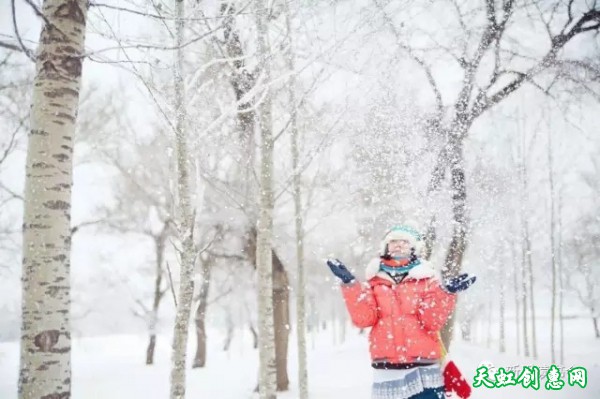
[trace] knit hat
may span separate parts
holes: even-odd
[[[397,225],[388,230],[381,244],[380,252],[380,256],[385,256],[387,253],[387,246],[391,240],[405,240],[409,242],[411,248],[414,248],[414,253],[418,255],[420,252],[422,247],[423,241],[418,231],[412,227],[407,225]]]

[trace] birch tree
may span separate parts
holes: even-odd
[[[185,123],[186,114],[185,105],[185,91],[183,75],[183,69],[184,55],[182,45],[184,41],[184,0],[175,0],[176,16],[175,27],[176,53],[174,71],[175,133],[175,140],[177,163],[177,185],[179,218],[178,223],[178,234],[181,247],[179,251],[180,263],[180,275],[179,288],[173,338],[170,399],[181,399],[185,397],[186,385],[186,353],[188,337],[188,329],[194,290],[193,272],[195,259],[193,235],[194,221],[190,193],[190,171]]]
[[[551,361],[556,362],[556,349],[555,340],[556,331],[557,291],[557,275],[558,271],[557,258],[556,235],[557,231],[555,205],[555,199],[556,195],[554,177],[554,168],[552,134],[549,130],[548,135],[548,144],[547,153],[548,167],[549,187],[550,209],[550,227],[549,231],[550,235],[551,261],[551,267],[552,271],[551,276],[551,321],[550,335],[551,357]]]
[[[260,201],[259,216],[257,226],[257,255],[258,285],[257,289],[258,299],[259,377],[259,395],[261,399],[275,399],[276,375],[274,338],[273,309],[272,238],[273,218],[273,144],[271,106],[270,69],[269,49],[270,45],[267,26],[268,10],[267,2],[263,0],[257,0],[255,4],[258,51],[264,87],[264,98],[259,106],[259,127],[261,140],[260,147],[260,183],[259,187]]]
[[[269,70],[273,54],[268,40],[266,39],[268,56],[260,55],[260,37],[259,42],[259,64],[253,69],[249,67],[248,62],[250,51],[244,49],[242,36],[235,17],[240,12],[234,1],[221,4],[220,12],[224,19],[224,29],[225,47],[218,50],[230,60],[229,80],[235,96],[237,112],[236,117],[241,154],[238,167],[240,172],[236,183],[242,193],[241,204],[250,204],[261,201],[260,196],[264,194],[261,188],[264,182],[260,180],[258,190],[253,178],[255,158],[255,130],[263,131],[266,125],[272,137],[273,123],[270,114],[266,117],[268,125],[262,124],[265,120],[262,114],[266,108],[271,113],[271,104],[274,94],[270,80],[270,73],[264,73],[265,63],[261,57],[267,57]],[[289,382],[287,370],[287,357],[289,338],[289,282],[286,269],[273,248],[270,252],[272,268],[272,299],[276,364],[276,390],[281,391],[288,390]],[[257,230],[253,225],[257,224],[256,215],[261,219],[262,211],[246,205],[242,209],[250,225],[245,235],[247,241],[245,245],[248,249],[247,253],[253,265],[258,269]],[[264,31],[268,33],[268,21],[275,19],[272,14],[265,22]],[[270,86],[268,92],[262,91],[259,84]],[[274,204],[274,193],[270,193],[270,203]],[[263,159],[259,163],[261,167],[260,176],[264,168]],[[271,151],[275,140],[271,138]],[[275,189],[271,180],[271,192]],[[263,78],[259,83],[258,77]]]
[[[297,113],[296,96],[296,84],[293,36],[289,4],[284,1],[284,14],[287,33],[289,50],[286,56],[287,68],[290,73],[290,78],[288,82],[288,98],[290,109],[291,154],[292,160],[294,211],[296,245],[297,278],[296,297],[296,324],[297,342],[299,399],[308,399],[308,379],[306,345],[306,307],[305,292],[304,247],[303,217],[301,183],[301,176],[299,158]]]
[[[81,0],[45,0],[41,11],[43,23],[36,55],[36,73],[33,84],[29,139],[27,151],[25,190],[24,195],[21,350],[20,356],[19,397],[24,399],[70,397],[71,393],[70,264],[71,233],[70,220],[73,158],[73,145],[81,79],[88,2]]]

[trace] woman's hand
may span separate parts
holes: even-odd
[[[328,259],[327,264],[335,276],[341,279],[343,283],[347,284],[355,280],[355,278],[353,275],[341,261],[337,259]]]
[[[476,280],[476,276],[472,276],[467,273],[463,273],[455,277],[447,279],[443,281],[442,286],[446,291],[454,294],[455,293],[463,291],[469,288]]]

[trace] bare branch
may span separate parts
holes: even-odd
[[[100,54],[104,52],[116,50],[135,49],[145,49],[168,50],[176,50],[184,48],[201,40],[211,35],[221,29],[222,25],[210,31],[196,37],[184,43],[179,46],[161,46],[144,44],[132,45],[119,45],[114,47],[110,47],[82,54],[81,57],[86,57],[95,55]]]
[[[106,219],[101,219],[97,220],[82,222],[76,225],[71,228],[71,234],[73,235],[79,231],[82,227],[85,227],[100,224],[105,224],[107,223]]]
[[[149,310],[143,302],[143,301],[138,298],[135,298],[134,300],[137,305],[140,306],[140,307],[146,314],[149,313]]]
[[[386,23],[395,37],[397,46],[406,52],[410,58],[418,64],[424,72],[435,97],[437,113],[440,119],[443,114],[443,103],[441,93],[429,66],[422,59],[415,55],[412,48],[402,43],[401,36],[394,24],[393,21],[379,0],[373,0],[374,4],[378,7],[381,12]]]
[[[15,0],[11,0],[11,7],[13,27],[14,32],[21,49],[26,56],[32,61],[35,62],[36,58],[32,51],[25,46],[23,42],[18,29],[18,25],[16,19],[15,4]]]
[[[1,41],[0,42],[0,47],[7,48],[7,49],[16,51],[23,52],[23,48],[19,46],[8,43]]]
[[[158,9],[157,14],[153,14],[133,9],[95,2],[90,2],[90,7],[106,8],[108,9],[125,12],[149,18],[161,20],[166,21],[173,20],[192,21],[204,21],[221,19],[227,17],[221,15],[212,17],[208,17],[204,16],[199,18],[193,17],[180,18],[168,16],[161,15]],[[240,13],[235,14],[238,15],[249,15],[250,13]],[[155,9],[157,9],[153,1],[153,5]]]
[[[24,201],[24,197],[21,195],[16,193],[7,187],[1,182],[0,183],[0,189],[1,189],[7,192],[10,196],[10,198],[6,201],[4,203],[8,202],[9,200],[16,199],[23,201]]]
[[[212,251],[208,251],[207,253],[212,256],[216,258],[229,259],[241,261],[246,261],[247,257],[246,256],[234,254],[218,253]]]
[[[572,29],[565,33],[565,27],[561,33],[552,37],[550,49],[540,61],[526,72],[520,72],[510,71],[518,76],[493,94],[489,98],[487,92],[497,80],[493,78],[491,82],[486,88],[484,95],[478,97],[478,101],[475,103],[471,112],[471,118],[474,119],[483,112],[501,101],[519,88],[527,81],[532,82],[532,78],[549,67],[553,66],[560,65],[560,61],[557,60],[557,56],[560,50],[574,37],[579,34],[592,30],[596,30],[600,29],[600,10],[593,9],[588,11],[581,16]],[[594,24],[584,27],[585,23],[594,22]]]
[[[324,74],[325,68],[321,68],[319,72],[315,74],[316,76],[311,85],[302,95],[300,99],[298,100],[293,109],[297,109],[303,105],[306,99],[312,93],[318,82],[319,78]],[[274,136],[273,142],[276,142],[280,138],[290,125],[293,118],[290,116],[285,124],[281,129],[279,133]]]
[[[462,60],[466,59],[467,48],[467,44],[471,35],[471,30],[467,28],[464,18],[464,16],[457,1],[455,0],[450,0],[455,9],[457,14],[459,23],[463,32],[465,39],[463,42]]]
[[[497,24],[496,18],[496,14],[494,0],[486,0],[486,16],[489,25],[494,26]]]
[[[600,27],[600,9],[590,9],[581,16],[581,17],[569,31],[566,31],[570,23],[565,24],[560,34],[554,37],[552,42],[554,47],[555,46],[562,48],[566,42],[567,42],[571,39],[576,35],[585,32],[594,30],[598,30]],[[590,22],[596,22],[586,26],[583,26]]]
[[[575,0],[569,0],[568,9],[568,19],[566,25],[568,26],[573,20],[573,15],[572,8],[574,1]]]
[[[174,284],[173,282],[172,275],[170,267],[169,262],[166,262],[166,266],[168,274],[169,282],[169,284],[174,302],[174,304],[176,308],[178,307],[177,300],[174,288]]]
[[[233,293],[233,287],[229,287],[229,289],[221,293],[209,301],[207,301],[207,306],[213,304],[217,302],[224,297],[225,297],[231,293],[232,291]]]
[[[158,101],[152,89],[146,80],[142,76],[136,67],[132,63],[133,72],[147,89],[154,103],[163,117],[165,122],[170,128],[174,132],[176,131],[175,127],[165,111]],[[113,39],[117,41],[121,47],[122,46],[121,41],[116,34],[111,25],[101,11],[100,13],[104,22],[107,26],[113,36]],[[133,62],[129,56],[127,51],[123,50],[123,53],[129,62]]]
[[[43,19],[43,20],[46,25],[46,26],[50,26],[57,30],[59,32],[64,35],[64,33],[58,29],[57,28],[57,27],[50,22],[38,7],[36,4],[35,4],[30,0],[24,0],[32,9],[36,15],[37,16]]]
[[[0,166],[4,162],[14,148],[16,144],[16,137],[18,133],[25,123],[25,122],[28,118],[28,116],[26,116],[22,118],[21,117],[17,127],[15,128],[10,136],[9,142],[3,153],[0,156]]]

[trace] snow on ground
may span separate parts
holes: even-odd
[[[146,337],[130,335],[109,336],[75,339],[73,351],[73,399],[159,399],[168,398],[170,339],[166,336],[159,336],[154,366],[144,366]],[[356,329],[347,329],[345,341],[340,345],[340,331],[336,332],[336,344],[331,330],[308,337],[309,379],[311,399],[341,398],[348,399],[369,398],[372,372],[369,365],[366,335],[359,335]],[[223,341],[222,331],[214,330],[210,332],[207,368],[188,370],[188,398],[243,399],[257,397],[251,393],[256,383],[257,352],[251,348],[249,336],[235,335],[230,351],[224,353],[220,347]],[[539,391],[527,390],[522,387],[487,389],[482,388],[474,389],[473,399],[517,398],[522,399],[600,399],[600,341],[593,338],[588,320],[568,322],[569,329],[565,339],[565,367],[583,366],[588,368],[588,386],[584,389],[566,385],[561,391],[547,391],[543,385]],[[518,356],[498,353],[496,342],[492,341],[494,349],[488,349],[484,346],[456,341],[450,353],[471,383],[478,365],[483,362],[491,362],[497,367],[536,365],[541,368],[551,364],[546,338],[550,331],[540,328],[540,359],[535,361]],[[18,342],[0,343],[0,399],[13,399],[17,397],[16,388],[18,369]],[[297,398],[295,335],[290,338],[290,391],[279,395],[280,399]],[[193,348],[190,344],[190,356]]]

